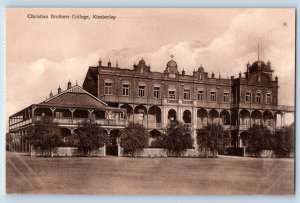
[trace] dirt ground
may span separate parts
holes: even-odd
[[[222,195],[243,194],[294,195],[294,159],[249,158],[237,157],[230,157],[222,156],[218,158],[211,159],[195,158],[129,158],[123,157],[83,158],[79,157],[59,158],[52,158],[30,157],[20,153],[6,153],[6,193],[61,194],[175,194],[186,195],[190,194],[203,195],[217,194]]]

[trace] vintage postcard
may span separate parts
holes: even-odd
[[[295,195],[295,159],[295,127],[294,122],[295,102],[295,9],[242,8],[238,9],[167,8],[6,8],[6,190],[7,194],[89,194],[216,195]]]

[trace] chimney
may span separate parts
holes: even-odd
[[[111,63],[109,59],[108,66],[109,67],[111,67]]]
[[[98,62],[99,66],[99,68],[102,64],[102,62],[101,57]]]
[[[212,71],[212,78],[214,78],[214,73]]]
[[[61,93],[61,89],[59,85],[58,92],[59,95]]]
[[[185,75],[185,70],[183,69],[182,71],[182,75]]]
[[[49,98],[53,97],[53,96],[52,89],[49,95]]]
[[[233,80],[234,78],[234,76],[230,76],[230,79]]]
[[[275,81],[278,81],[278,76],[276,74]]]
[[[70,89],[71,88],[71,84],[70,79],[67,85],[68,88],[66,89]]]
[[[240,71],[239,76],[239,78],[241,78],[241,74],[242,75]]]

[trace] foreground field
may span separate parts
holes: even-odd
[[[294,159],[263,159],[232,157],[222,157],[214,159],[182,158],[120,158],[116,157],[94,158],[45,158],[24,156],[24,154],[12,153],[7,153],[6,168],[6,184],[7,193],[46,193],[55,194],[59,193],[76,194],[170,194],[280,194],[294,194]]]

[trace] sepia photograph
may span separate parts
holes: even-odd
[[[137,195],[295,195],[295,121],[296,13],[295,8],[7,8],[5,12],[6,84],[6,133],[5,158],[6,194],[62,194]]]

